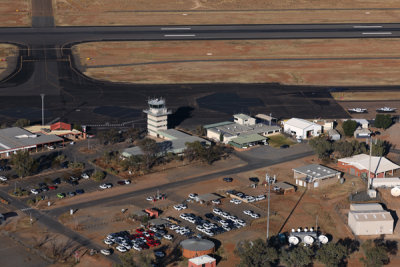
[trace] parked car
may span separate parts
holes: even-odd
[[[232,182],[233,180],[234,179],[230,177],[227,177],[223,178],[223,181],[228,182]]]
[[[65,197],[65,194],[63,193],[59,193],[58,192],[57,197],[61,199]]]
[[[77,194],[74,192],[68,192],[67,195],[71,197],[75,196]]]
[[[195,193],[190,193],[188,196],[189,198],[194,199],[199,195]]]
[[[115,248],[120,252],[125,253],[123,252],[127,252],[127,249],[123,246],[120,245]]]
[[[212,200],[212,203],[215,204],[221,204],[221,201],[218,199],[214,200]]]
[[[61,179],[59,178],[57,178],[52,181],[53,185],[59,185],[61,183]]]
[[[111,254],[111,250],[107,249],[101,249],[100,252],[102,254],[106,256],[112,255]]]
[[[259,178],[255,177],[250,177],[249,180],[254,183],[258,183],[259,182]]]
[[[49,189],[52,190],[56,190],[57,188],[57,186],[49,186]]]
[[[101,189],[107,189],[112,187],[112,184],[108,183],[105,183],[99,186]]]
[[[89,179],[90,178],[88,174],[86,173],[82,173],[81,176],[81,178],[85,179]]]
[[[83,194],[84,192],[84,190],[82,189],[77,189],[76,192],[76,194]]]
[[[8,180],[7,177],[3,176],[0,176],[0,181],[7,181]]]
[[[40,190],[38,189],[31,189],[31,193],[36,195],[37,194],[41,193],[40,192]]]
[[[283,149],[289,148],[289,145],[285,144],[283,145],[281,145],[280,148]]]

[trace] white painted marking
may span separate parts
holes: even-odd
[[[365,25],[367,26],[361,25],[357,26],[359,25],[355,26],[352,27],[354,28],[381,28],[384,26],[377,25],[373,25],[369,26]]]
[[[186,16],[189,15],[185,13],[181,15]]]
[[[161,30],[191,30],[191,28],[189,27],[167,27],[169,28],[164,27],[166,28],[161,28]]]
[[[164,35],[164,37],[194,37],[197,35],[193,34],[184,34],[180,35],[178,34],[174,35],[170,34],[172,35]]]
[[[24,208],[20,210],[24,212],[25,211],[26,211],[34,209],[32,208]]]
[[[389,32],[364,32],[361,34],[366,35],[390,35],[393,33]]]
[[[207,53],[207,56],[212,56],[214,54],[210,53]]]

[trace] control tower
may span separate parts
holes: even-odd
[[[166,108],[165,105],[165,100],[162,98],[154,98],[156,99],[152,99],[148,100],[148,102],[149,108],[142,111],[147,114],[147,124],[148,134],[152,136],[158,137],[158,135],[159,135],[157,131],[162,130],[167,130],[168,116],[172,112]]]

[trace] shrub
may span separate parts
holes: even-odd
[[[92,176],[91,178],[96,181],[98,182],[102,181],[105,177],[106,176],[104,172],[102,171],[96,171]]]

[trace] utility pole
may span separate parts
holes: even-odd
[[[370,146],[369,161],[368,177],[368,185],[367,189],[368,191],[371,187],[371,165],[372,149],[372,138],[370,135],[369,142],[370,140],[369,144]]]
[[[43,94],[40,94],[42,102],[42,126],[44,126],[44,98],[45,94],[41,93]]]
[[[266,177],[266,181],[268,184],[268,194],[267,198],[268,196],[267,207],[267,243],[269,239],[269,228],[270,212],[270,178],[267,172]]]

